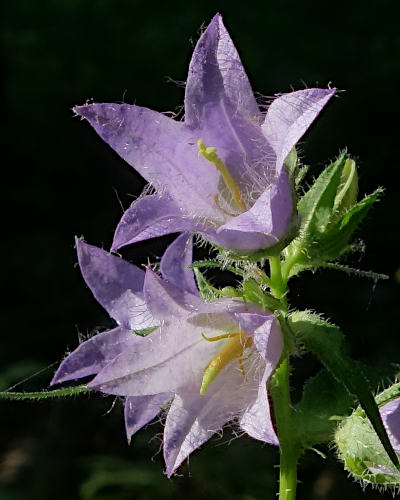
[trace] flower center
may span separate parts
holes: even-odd
[[[252,345],[252,340],[244,330],[236,333],[229,333],[214,337],[206,337],[203,333],[202,335],[204,339],[210,342],[218,341],[224,339],[228,339],[222,348],[206,366],[203,374],[202,383],[200,390],[200,394],[205,394],[210,384],[217,376],[224,367],[234,359],[238,359],[240,372],[244,373],[243,367],[241,362],[244,350]]]
[[[217,155],[215,147],[206,147],[201,138],[197,142],[199,152],[198,150],[198,155],[203,157],[214,165],[220,173],[224,182],[230,193],[234,202],[237,206],[237,207],[243,211],[247,210],[246,204],[243,200],[241,193],[238,186],[231,175],[228,169],[223,162]]]

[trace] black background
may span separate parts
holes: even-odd
[[[389,280],[377,284],[331,271],[306,274],[292,282],[290,299],[293,306],[315,308],[343,327],[353,356],[390,374],[400,360],[399,319],[399,285],[395,275],[400,266],[398,244],[399,153],[398,146],[400,39],[396,1],[330,2],[267,1],[235,4],[231,2],[165,3],[100,0],[7,1],[1,3],[2,126],[2,196],[5,201],[2,220],[2,281],[4,311],[2,315],[0,390],[4,390],[41,369],[50,367],[18,387],[21,391],[47,387],[55,367],[67,350],[78,345],[78,332],[87,334],[97,327],[110,327],[110,320],[85,287],[77,269],[73,237],[83,235],[89,243],[108,248],[121,213],[144,186],[143,180],[97,137],[88,124],[74,117],[71,108],[88,100],[133,102],[161,111],[172,111],[182,104],[183,89],[167,79],[185,80],[189,58],[201,29],[219,9],[241,55],[254,89],[267,96],[309,86],[330,84],[346,91],[331,101],[301,144],[302,158],[312,166],[309,182],[325,163],[346,147],[358,159],[361,196],[383,185],[386,194],[364,223],[360,235],[366,243],[366,253],[349,256],[347,264],[388,274]],[[277,451],[245,437],[234,440],[230,431],[208,443],[179,470],[180,476],[168,481],[162,473],[161,424],[153,424],[134,438],[130,447],[126,444],[119,400],[109,414],[114,399],[94,396],[47,402],[1,402],[0,423],[1,434],[0,498],[5,500],[36,499],[81,499],[112,500],[173,498],[244,499],[275,498],[278,456]],[[353,484],[332,457],[324,461],[310,451],[300,466],[299,499],[321,499],[392,498]],[[125,257],[138,264],[156,261],[172,238],[137,245],[123,252]],[[291,379],[296,387],[319,368],[311,356],[297,362]]]

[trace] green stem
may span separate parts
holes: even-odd
[[[91,391],[87,386],[82,385],[80,386],[63,388],[55,390],[48,391],[32,392],[0,392],[0,399],[22,400],[25,399],[42,399],[60,397],[66,396],[70,396]]]
[[[296,442],[296,438],[292,423],[292,410],[290,398],[289,375],[290,370],[289,365],[289,356],[285,355],[274,375],[270,388],[273,399],[276,422],[280,444],[280,468],[279,491],[279,500],[294,500],[296,497],[297,475],[297,463],[300,453],[300,449]]]
[[[286,288],[287,281],[283,278],[282,274],[281,261],[279,256],[269,258],[270,270],[270,286],[272,295],[280,300],[284,311],[287,311]]]
[[[283,275],[280,257],[273,257],[269,259],[270,269],[271,293],[280,300],[283,313],[279,319],[282,325],[282,330],[284,338],[284,346],[281,361],[271,380],[270,389],[274,405],[275,417],[280,445],[280,468],[279,491],[279,500],[294,500],[296,497],[297,475],[297,463],[301,450],[298,444],[295,430],[293,426],[292,409],[290,394],[290,348],[291,340],[288,335],[288,329],[286,328],[284,316],[288,309],[286,296],[287,288],[287,276]]]

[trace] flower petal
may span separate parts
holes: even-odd
[[[249,210],[233,218],[218,229],[214,238],[211,235],[211,239],[222,246],[228,241],[230,246],[227,247],[241,252],[252,251],[270,247],[278,243],[287,234],[292,224],[292,217],[293,205],[291,188],[286,171],[283,169],[280,175],[278,181],[263,193]]]
[[[260,113],[248,79],[236,49],[222,21],[222,17],[218,13],[212,20],[207,28],[200,38],[196,46],[190,63],[185,95],[185,121],[190,127],[200,123],[204,106],[211,102],[219,101],[222,96],[226,96],[236,106],[236,113],[248,118],[258,117]]]
[[[197,226],[194,220],[183,213],[171,199],[165,196],[149,195],[140,198],[132,203],[123,216],[116,229],[112,246],[112,251],[116,251],[124,246],[137,242],[164,235],[177,232],[188,231],[195,231]]]
[[[206,324],[200,326],[188,325],[174,318],[173,324],[167,325],[145,337],[142,342],[136,344],[132,349],[128,349],[106,366],[88,386],[103,393],[130,396],[138,396],[156,394],[163,392],[175,392],[180,388],[188,385],[197,386],[197,390],[200,391],[202,376],[205,366],[213,357],[220,346],[217,342],[207,342],[202,337],[203,332],[212,336],[216,336],[216,329]]]
[[[79,263],[83,277],[97,300],[118,323],[128,329],[138,329],[156,325],[150,314],[143,299],[144,271],[133,265],[99,248],[87,244],[80,239],[76,239],[76,245]]]
[[[391,443],[395,451],[400,454],[400,398],[396,398],[382,406],[380,409],[381,416],[388,433]]]
[[[192,263],[192,237],[185,233],[177,238],[167,249],[163,255],[160,264],[160,269],[162,274],[165,279],[174,285],[183,289],[195,295],[198,295],[198,291],[196,285],[193,271],[187,267]]]
[[[183,317],[188,315],[188,313],[197,311],[203,307],[204,301],[199,296],[189,292],[184,289],[163,280],[148,268],[146,274],[144,289],[145,300],[148,305],[153,316],[161,320],[167,321],[173,317]]]
[[[268,109],[262,128],[264,134],[268,141],[274,147],[277,157],[277,167],[278,171],[282,168],[284,161],[289,153],[306,131],[328,101],[335,94],[336,89],[311,88],[290,93],[284,94],[274,100]]]
[[[200,135],[195,131],[189,130],[184,124],[152,110],[134,105],[107,103],[96,103],[73,108],[77,114],[87,119],[101,137],[124,159],[160,192],[167,191],[171,198],[181,207],[186,207],[190,214],[194,204],[197,214],[205,217],[213,215],[215,211],[213,199],[219,180],[219,174],[213,166],[198,157],[196,144]]]
[[[260,381],[257,398],[245,411],[240,421],[240,425],[244,431],[254,438],[271,444],[280,445],[272,423],[267,391],[267,383],[271,375],[275,369],[282,353],[283,345],[282,333],[277,319],[272,316],[259,327],[255,331],[253,335],[253,341],[259,353],[266,363],[264,373]]]
[[[168,402],[173,395],[168,393],[163,393],[150,396],[135,396],[125,398],[124,411],[125,427],[128,443],[133,435],[139,430],[146,425],[156,417],[160,411],[160,407]]]
[[[99,333],[81,344],[70,354],[65,358],[58,368],[50,384],[51,385],[96,374],[102,370],[106,365],[126,349],[143,340],[140,336],[134,334],[130,331],[120,327],[105,332]]]

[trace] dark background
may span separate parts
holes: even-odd
[[[163,3],[117,0],[55,0],[51,1],[9,0],[1,2],[2,138],[2,198],[6,200],[2,220],[2,287],[5,293],[0,356],[0,390],[4,390],[40,370],[44,371],[15,388],[23,391],[47,387],[56,366],[67,350],[78,345],[78,332],[89,334],[96,327],[110,327],[110,320],[85,287],[77,269],[73,237],[83,235],[89,243],[108,248],[122,211],[119,201],[126,208],[144,185],[143,180],[97,137],[88,124],[73,117],[71,107],[86,100],[134,102],[161,111],[176,110],[182,103],[183,89],[166,79],[185,80],[190,55],[201,28],[219,9],[243,60],[254,89],[267,96],[309,86],[331,84],[346,91],[332,101],[302,142],[302,158],[313,167],[308,181],[345,146],[358,159],[361,196],[380,185],[386,188],[385,196],[362,226],[362,237],[366,244],[366,253],[349,256],[346,263],[390,275],[388,280],[377,284],[331,271],[306,274],[291,283],[291,304],[321,311],[344,328],[353,356],[391,375],[400,359],[399,321],[398,242],[399,153],[398,142],[400,58],[397,1],[329,2],[268,1],[236,4],[231,2]],[[0,500],[85,499],[114,500],[173,498],[254,500],[275,498],[278,451],[245,437],[234,440],[229,430],[197,451],[171,481],[165,478],[160,450],[162,426],[158,422],[137,434],[129,448],[125,441],[120,402],[111,399],[94,395],[48,402],[0,402]],[[325,461],[310,451],[300,466],[299,499],[322,500],[392,498],[369,489],[365,492],[348,478],[332,455]],[[123,255],[138,264],[159,258],[171,237],[127,249]],[[297,363],[291,379],[296,387],[319,368],[310,355]]]

